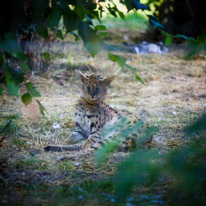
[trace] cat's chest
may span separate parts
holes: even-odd
[[[105,124],[107,120],[108,112],[104,109],[106,108],[101,108],[97,107],[99,108],[86,108],[79,110],[77,108],[77,112],[75,114],[76,123],[77,121],[85,131],[91,131],[97,129],[101,129],[104,124]]]

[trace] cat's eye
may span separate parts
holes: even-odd
[[[87,90],[89,93],[90,91],[90,87],[88,85]]]

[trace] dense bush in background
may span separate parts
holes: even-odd
[[[155,11],[154,13],[156,17],[157,17],[161,24],[163,24],[165,28],[163,29],[169,33],[174,35],[175,34],[180,34],[197,38],[199,36],[206,33],[206,25],[205,23],[206,15],[204,7],[204,1],[188,0],[179,1],[177,0],[161,0],[157,1],[149,0],[149,5],[151,4],[155,7]],[[156,32],[156,36],[160,33]]]

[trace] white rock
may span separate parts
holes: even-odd
[[[177,115],[177,112],[173,111],[172,114]]]
[[[56,122],[54,123],[53,123],[52,127],[55,129],[60,129],[61,128],[60,125]]]
[[[149,44],[148,47],[148,52],[151,53],[157,53],[161,54],[162,53],[160,47],[155,44]]]
[[[74,166],[79,166],[80,164],[81,163],[75,162],[74,161]]]
[[[139,54],[140,52],[138,47],[134,47],[134,50],[136,54]]]

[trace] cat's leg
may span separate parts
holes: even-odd
[[[83,140],[88,138],[88,136],[82,131],[76,130],[74,131],[73,131],[69,141],[70,144],[75,144]]]
[[[70,144],[75,144],[83,140],[88,138],[89,137],[89,133],[84,130],[80,125],[80,124],[76,122],[76,126],[75,131],[73,131],[69,141]]]
[[[84,144],[82,148],[85,149],[92,148],[93,145],[101,141],[101,130],[95,130],[97,131],[93,131],[88,138]]]

